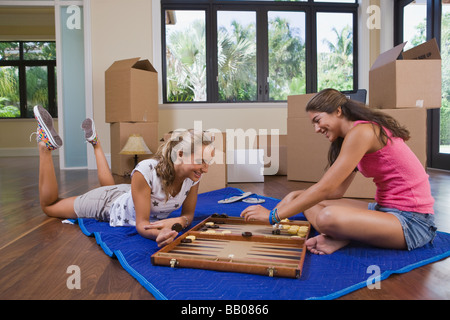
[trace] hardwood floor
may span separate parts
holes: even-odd
[[[109,258],[96,243],[94,238],[86,237],[77,226],[62,224],[61,220],[47,217],[42,213],[38,199],[38,157],[17,157],[13,158],[0,158],[0,300],[17,299],[74,299],[89,300],[102,299],[106,300],[125,299],[155,299],[145,289],[120,266],[118,260]],[[364,288],[339,298],[343,300],[380,299],[450,299],[450,258],[416,269],[406,274],[394,275],[381,282],[381,290]],[[450,233],[450,172],[429,170],[432,191],[436,201],[436,219],[439,230]],[[80,170],[71,170],[61,171],[57,170],[57,176],[60,186],[60,196],[65,197],[77,195],[98,186],[96,171]],[[265,176],[265,183],[230,184],[230,186],[272,197],[281,198],[289,192],[307,187],[311,184],[286,180],[286,176]],[[72,265],[80,266],[81,273],[81,289],[69,290],[66,283],[70,275],[66,269]],[[116,182],[128,182],[124,178],[116,177]],[[58,161],[55,157],[55,165],[58,169]]]
[[[118,261],[107,256],[97,244],[94,238],[86,237],[77,226],[62,224],[60,219],[48,218],[41,210],[38,199],[38,159],[30,157],[22,158],[0,158],[0,299],[78,299],[103,299],[107,300],[124,299],[154,299],[152,295],[124,270]],[[98,185],[96,171],[80,170],[57,171],[61,197],[67,197],[83,193]],[[66,269],[72,265],[79,266],[81,273],[81,289],[69,290],[66,283],[70,275]],[[58,168],[58,162],[55,158],[54,164]]]

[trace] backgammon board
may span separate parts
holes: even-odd
[[[242,218],[214,214],[176,239],[171,243],[152,255],[151,260],[154,265],[161,265],[176,268],[196,268],[223,271],[248,273],[266,275],[273,277],[281,277],[300,278],[306,251],[305,243],[310,230],[310,224],[306,221],[283,221],[279,224],[273,226],[268,223],[253,221],[246,221]]]

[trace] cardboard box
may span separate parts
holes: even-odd
[[[288,129],[287,142],[287,176],[288,180],[311,182],[318,182],[326,171],[328,162],[328,151],[330,143],[323,135],[315,133],[314,129],[309,118],[304,112],[305,117],[288,118],[287,131]],[[383,109],[382,111],[392,116],[403,125],[407,127],[411,135],[411,139],[406,142],[424,166],[426,166],[426,136],[427,132],[426,123],[426,109],[414,108],[405,109]],[[344,196],[352,198],[374,198],[376,189],[375,185],[371,178],[365,178],[359,171]],[[288,98],[288,109],[290,108],[289,101],[295,103],[294,107],[297,109],[305,108],[306,104],[309,100],[308,97],[293,96]],[[298,103],[303,102],[303,107]]]
[[[315,93],[311,93],[307,94],[297,95],[292,95],[288,96],[287,102],[288,106],[288,119],[297,118],[304,118],[308,117],[308,115],[306,111],[306,106],[309,101],[317,94]]]
[[[240,145],[235,141],[233,145],[235,149],[239,149],[239,147],[247,149],[262,149],[263,151],[260,159],[264,165],[264,175],[287,175],[287,135],[277,135],[277,136],[270,134],[256,134],[256,132],[253,140],[252,137],[246,137],[244,145]],[[234,158],[230,154],[230,159]]]
[[[245,150],[262,149],[263,153],[258,153],[259,161],[263,166],[263,175],[287,175],[287,135],[279,135],[272,134],[273,131],[267,134],[254,132],[244,131],[242,130],[243,135],[236,134],[227,136],[227,157],[229,164],[236,163],[235,154],[230,148],[231,148],[235,151],[240,149]],[[232,174],[229,178],[228,182],[262,182],[264,177],[260,177],[249,180],[245,179],[241,181],[236,180],[239,176]],[[234,171],[239,170],[243,172],[248,171],[257,170],[249,168],[248,169],[242,168],[241,169],[235,168]],[[243,163],[239,166],[242,167]]]
[[[409,108],[413,107],[434,108],[441,108],[441,58],[435,38],[403,53],[403,60],[397,60],[406,43],[401,44],[383,53],[377,58],[369,72],[369,106],[376,108]]]
[[[158,122],[158,87],[157,72],[148,60],[143,60],[139,61],[139,58],[115,61],[105,72],[105,94],[106,122],[110,123],[119,122]]]
[[[130,174],[134,167],[134,155],[123,155],[119,154],[122,149],[125,145],[130,135],[134,134],[138,134],[142,136],[147,146],[153,154],[156,152],[159,145],[158,138],[158,122],[133,123],[131,122],[119,122],[110,124],[111,148],[111,170],[113,174],[122,175]],[[138,155],[138,162],[149,158],[153,155]]]
[[[309,118],[308,117],[288,119],[287,128],[287,176],[288,180],[293,180],[309,182],[318,182],[326,171],[328,150],[330,144],[328,140],[322,135],[315,133],[314,129]]]
[[[202,193],[219,189],[225,188],[227,185],[227,178],[226,151],[226,134],[221,132],[222,133],[214,133],[214,140],[215,152],[214,163],[210,165],[208,169],[208,173],[203,175],[199,187],[199,193]],[[173,132],[170,132],[163,135],[163,142],[171,138]]]
[[[287,135],[278,135],[278,138],[271,135],[258,135],[257,140],[259,144],[255,147],[258,149],[263,149],[264,151],[264,160],[264,175],[287,175]]]
[[[227,181],[232,183],[251,182],[264,182],[264,164],[261,160],[264,154],[264,149],[236,149],[234,150],[228,150],[227,159],[232,159],[232,161],[227,163]]]
[[[207,174],[203,175],[199,188],[199,193],[207,192],[224,188],[227,186],[227,176],[226,153],[226,133],[215,133],[214,138],[215,154],[214,163],[209,166]]]

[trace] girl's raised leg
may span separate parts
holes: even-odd
[[[114,185],[115,183],[114,179],[102,148],[101,145],[100,141],[98,140],[97,144],[93,145],[95,158],[96,158],[97,172],[98,179],[101,186],[103,186]]]
[[[58,192],[58,187],[52,156],[52,151],[62,146],[62,141],[53,126],[53,121],[49,113],[43,108],[37,105],[34,109],[34,115],[38,122],[38,128],[37,132],[38,136],[39,160],[39,198],[42,209],[49,216],[63,218],[76,218],[76,215],[74,211],[73,204],[75,197],[67,199],[59,199]]]
[[[58,191],[58,187],[52,156],[52,152],[48,150],[43,142],[38,142],[40,162],[39,165],[39,197],[41,206],[44,213],[51,217],[64,218],[77,218],[77,217],[74,211],[74,201],[76,197],[74,197],[63,199],[59,198]]]
[[[88,142],[92,144],[96,161],[98,179],[101,186],[115,185],[115,182],[110,169],[96,132],[94,123],[92,119],[88,118],[83,121],[81,126],[85,133],[85,137]]]

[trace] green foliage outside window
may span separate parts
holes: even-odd
[[[242,101],[255,101],[257,93],[256,68],[256,27],[254,23],[250,23],[244,26],[233,20],[231,30],[219,28],[218,33],[217,52],[219,101],[237,102]],[[197,20],[183,30],[174,32],[169,35],[166,44],[167,80],[167,102],[196,101],[206,101],[206,40],[204,20]],[[303,39],[292,36],[293,30],[288,21],[280,17],[269,20],[269,35],[268,39],[269,59],[269,77],[270,99],[275,101],[286,100],[288,95],[306,93],[305,44]],[[341,90],[353,90],[353,35],[351,26],[347,26],[340,30],[334,29],[335,39],[322,39],[329,47],[329,53],[321,53],[318,57],[318,88],[332,87]]]
[[[44,64],[48,61],[52,61],[56,60],[56,47],[54,42],[0,42],[0,61],[3,63],[0,67],[0,117],[7,118],[28,117],[32,116],[32,107],[38,104],[47,109],[49,104],[48,97],[48,69],[46,65],[26,65],[31,61],[42,61],[39,63]],[[20,91],[19,68],[25,68],[26,102],[26,114],[21,115],[20,106]]]

